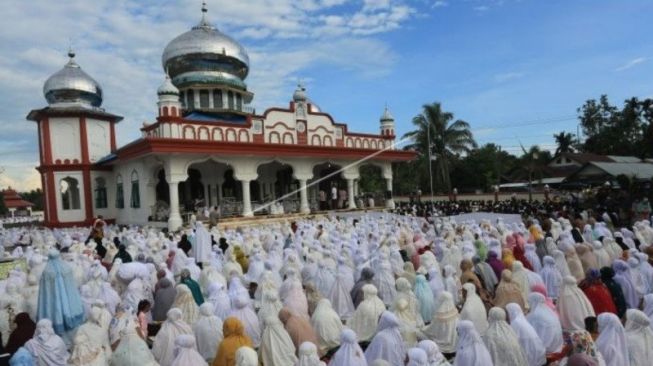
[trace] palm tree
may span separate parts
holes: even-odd
[[[413,142],[405,147],[420,152],[422,161],[428,161],[427,165],[434,163],[429,161],[429,139],[430,141],[430,153],[435,162],[434,170],[437,184],[446,189],[447,193],[451,191],[450,170],[449,172],[450,161],[455,155],[470,152],[476,145],[469,124],[462,120],[454,120],[454,115],[449,112],[443,111],[440,103],[423,104],[423,112],[411,120],[417,129],[404,135],[404,138],[411,138]]]
[[[574,134],[562,131],[558,134],[554,134],[553,136],[558,146],[555,153],[557,155],[563,153],[569,153],[574,151],[573,147],[575,136]]]

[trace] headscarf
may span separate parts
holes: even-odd
[[[497,307],[492,307],[489,312],[489,325],[488,329],[483,337],[484,342],[495,365],[508,366],[520,366],[527,365],[526,358],[520,345],[517,337],[514,331],[506,321],[506,313],[504,309]]]
[[[531,309],[525,317],[535,330],[537,334],[542,341],[547,353],[552,353],[559,352],[563,345],[562,329],[557,315],[546,305],[544,296],[539,293],[530,293],[528,300]]]
[[[598,350],[592,336],[588,331],[584,330],[571,331],[569,336],[570,344],[570,357],[577,354],[582,354],[590,357],[599,365],[605,365],[605,363],[600,352]]]
[[[359,346],[356,334],[352,329],[345,328],[341,335],[341,346],[331,359],[328,366],[350,366],[354,365],[359,366],[367,366],[368,364],[365,356],[360,346]]]
[[[562,286],[562,282],[563,278],[561,273],[557,266],[554,258],[550,256],[545,256],[543,260],[543,267],[540,272],[540,275],[546,287],[548,295],[553,299],[557,299],[559,295],[560,287]]]
[[[264,365],[277,366],[293,366],[297,361],[297,357],[295,356],[296,350],[292,340],[286,331],[278,317],[274,316],[270,316],[264,319],[265,326],[263,331],[260,349],[260,354]]]
[[[438,298],[439,304],[436,311],[433,316],[430,323],[423,331],[423,338],[435,341],[444,353],[454,353],[456,349],[457,336],[456,327],[459,317],[458,310],[453,302],[453,298],[450,293],[445,291]]]
[[[231,303],[227,291],[224,286],[224,285],[218,282],[214,282],[209,285],[208,290],[208,301],[212,303],[214,307],[214,314],[224,321],[228,317],[231,310]]]
[[[478,257],[474,256],[472,260],[474,264],[474,269],[475,273],[479,276],[482,281],[484,287],[493,297],[496,285],[498,284],[498,279],[493,270],[491,266],[485,262],[481,261]]]
[[[309,321],[303,317],[295,315],[287,308],[282,308],[278,315],[286,330],[293,342],[296,349],[303,343],[308,341],[318,345],[318,338]]]
[[[460,313],[460,319],[472,321],[480,335],[484,334],[488,327],[487,315],[485,307],[481,299],[476,292],[476,286],[472,283],[468,282],[463,285],[463,289],[465,292],[465,302]]]
[[[630,361],[628,355],[628,346],[627,346],[625,330],[619,318],[614,313],[603,313],[598,315],[597,319],[598,323],[599,336],[596,341],[597,348],[605,360],[607,366],[611,366],[630,365]]]
[[[640,298],[630,273],[630,268],[626,262],[622,260],[618,259],[614,261],[612,266],[615,272],[614,281],[619,284],[622,289],[626,302],[629,308],[638,308],[639,306]]]
[[[533,272],[534,268],[533,266],[525,255],[525,251],[524,250],[521,246],[518,245],[513,248],[513,254],[514,256],[516,261],[520,261],[523,265],[523,267]]]
[[[434,342],[430,340],[423,340],[418,343],[418,347],[425,351],[427,355],[427,366],[451,366],[447,360],[444,355],[440,351],[438,345]]]
[[[197,320],[199,316],[199,308],[193,298],[191,290],[184,284],[182,283],[176,286],[176,295],[175,300],[172,306],[178,309],[182,312],[183,316],[183,320],[188,324],[194,324]]]
[[[594,310],[597,315],[606,312],[617,314],[617,310],[609,290],[600,279],[600,274],[599,270],[591,269],[584,280],[579,285],[579,286],[585,294],[592,305]]]
[[[317,346],[310,342],[305,342],[300,345],[298,352],[299,355],[298,360],[295,366],[327,366],[320,359],[318,353]]]
[[[543,295],[545,298],[545,304],[553,311],[556,316],[558,318],[558,314],[556,305],[555,305],[550,297],[548,297],[548,293],[546,287],[542,284],[536,284],[531,286],[531,292],[535,293],[539,293]]]
[[[524,309],[525,307],[525,299],[522,294],[522,292],[518,285],[512,281],[512,272],[506,269],[502,271],[501,276],[501,280],[495,292],[494,305],[505,309],[506,305],[509,303],[516,303]]]
[[[563,281],[563,285],[561,291],[557,306],[560,316],[560,320],[563,330],[572,331],[581,330],[585,329],[585,318],[596,315],[593,308],[586,295],[578,288],[575,277],[570,276],[566,276]]]
[[[600,269],[601,276],[601,280],[606,286],[610,292],[613,302],[615,304],[617,311],[617,316],[622,317],[626,314],[627,306],[626,301],[621,288],[614,280],[614,270],[610,267],[604,267]]]
[[[376,288],[372,285],[363,285],[364,298],[355,311],[352,317],[347,324],[358,336],[360,341],[369,341],[374,335],[376,331],[378,319],[386,308],[382,301],[378,298]]]
[[[69,356],[66,346],[62,338],[55,334],[52,323],[49,319],[40,319],[36,325],[35,333],[33,338],[25,343],[25,347],[32,356],[37,365],[58,366],[66,366]]]
[[[236,366],[258,366],[259,363],[257,354],[255,350],[247,346],[241,346],[236,352]]]
[[[501,274],[505,267],[503,263],[499,258],[497,253],[490,251],[488,255],[488,257],[486,261],[491,267],[494,272],[496,277],[499,278],[501,277]]]
[[[367,360],[368,364],[378,359],[382,359],[387,361],[392,365],[402,365],[406,356],[406,349],[399,330],[400,325],[399,321],[395,315],[388,311],[384,311],[380,318],[377,332],[365,352],[365,357]]]
[[[649,365],[653,359],[653,332],[649,318],[642,311],[635,309],[629,309],[626,313],[626,320],[625,329],[628,348],[628,352],[631,361],[631,365]]]
[[[369,285],[373,284],[373,278],[375,273],[370,267],[366,267],[362,269],[361,274],[359,280],[355,284],[350,293],[355,308],[359,307],[358,306],[364,299],[363,287],[369,284]]]
[[[648,316],[652,323],[653,325],[653,292],[652,294],[648,294],[644,296],[643,303],[643,312]]]
[[[194,280],[191,277],[190,271],[188,269],[184,269],[181,273],[181,279],[180,283],[181,283],[187,286],[191,292],[194,300],[199,307],[204,301],[201,289],[198,283]]]
[[[159,364],[167,365],[171,364],[175,356],[174,352],[175,348],[175,341],[179,335],[188,334],[192,336],[193,332],[191,328],[183,319],[182,311],[177,308],[171,308],[168,312],[166,321],[162,324],[161,328],[155,337],[152,348],[152,353]]]
[[[481,283],[477,275],[473,271],[473,264],[471,260],[465,259],[460,263],[460,268],[462,272],[460,278],[461,285],[466,283],[471,282],[479,289],[483,288],[482,287]]]
[[[208,365],[204,358],[198,352],[196,348],[196,340],[194,336],[189,334],[181,334],[175,340],[175,348],[174,352],[175,356],[170,366],[188,366],[186,365],[208,366]]]
[[[311,319],[311,324],[318,338],[318,344],[321,354],[325,354],[330,350],[339,346],[340,344],[340,337],[343,327],[342,323],[338,315],[333,309],[328,299],[320,299]]]
[[[501,259],[503,264],[505,268],[512,268],[515,260],[512,250],[507,248],[503,248],[501,254]]]
[[[487,247],[483,241],[481,240],[475,240],[473,244],[476,250],[476,255],[479,256],[479,257],[481,261],[485,261],[487,258],[488,251]]]
[[[14,319],[14,323],[16,324],[16,327],[10,335],[7,341],[7,343],[4,349],[5,353],[13,354],[28,341],[33,337],[36,329],[36,325],[31,319],[27,313],[23,312],[16,315]]]
[[[245,346],[252,347],[252,341],[245,334],[244,326],[242,325],[241,321],[234,317],[229,317],[224,320],[223,327],[223,331],[224,339],[220,344],[215,358],[211,366],[236,366],[236,353],[238,349]]]
[[[214,315],[213,303],[206,302],[200,306],[200,316],[197,322],[192,326],[193,332],[196,338],[197,347],[198,351],[206,361],[212,361],[217,351],[217,348],[223,338],[222,330],[223,328],[223,323],[221,319]]]
[[[494,366],[491,356],[474,326],[472,322],[465,320],[460,320],[456,328],[458,334],[458,338],[456,350],[456,357],[454,362],[454,366],[466,366],[470,365],[487,366]]]
[[[525,318],[521,307],[514,303],[506,305],[506,310],[510,319],[510,324],[516,335],[520,345],[524,352],[529,366],[540,366],[546,364],[546,350],[542,341],[533,327]]]
[[[420,274],[416,276],[415,284],[414,289],[414,293],[418,302],[418,306],[420,314],[422,319],[430,319],[432,316],[435,309],[435,301],[434,296],[430,287],[426,280],[425,276]]]
[[[48,255],[48,261],[42,274],[39,285],[39,291],[37,317],[40,320],[45,319],[49,319],[55,332],[60,335],[68,331],[75,329],[85,321],[85,313],[79,290],[71,267],[66,263],[60,259],[59,251],[53,250]]]
[[[251,340],[255,348],[259,348],[261,337],[261,328],[258,317],[253,309],[250,298],[246,295],[240,293],[234,300],[232,309],[229,316],[237,317],[245,327],[245,331]]]
[[[26,348],[20,347],[11,358],[9,361],[9,366],[35,366],[34,360],[32,356]]]

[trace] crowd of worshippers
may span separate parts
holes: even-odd
[[[460,222],[443,217],[428,221],[420,216],[372,213],[357,216],[312,218],[223,230],[198,223],[170,235],[155,228],[96,225],[87,229],[5,229],[0,232],[3,261],[27,263],[26,270],[17,264],[0,283],[0,342],[10,365],[62,366],[66,365],[165,366],[211,365],[216,366],[447,366],[522,366],[567,365],[646,366],[653,361],[653,229],[649,221],[639,221],[629,228],[615,227],[582,214],[574,222],[562,217],[539,224],[535,218],[513,225],[502,221]]]

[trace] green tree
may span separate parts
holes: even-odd
[[[3,194],[0,190],[0,216],[2,216],[6,214],[7,213],[7,209],[5,205],[4,200]]]
[[[575,141],[575,136],[574,134],[562,131],[558,134],[554,134],[553,136],[557,144],[557,148],[555,153],[556,155],[562,153],[568,153],[573,152],[573,145]]]
[[[462,120],[455,120],[453,113],[443,111],[440,102],[423,105],[423,112],[411,120],[417,129],[407,133],[404,137],[412,138],[412,143],[405,148],[416,150],[420,155],[420,160],[424,165],[425,173],[428,174],[428,168],[430,163],[432,168],[436,186],[441,187],[447,192],[451,191],[450,167],[453,159],[460,154],[469,153],[476,145],[469,124]],[[436,161],[429,161],[429,148],[432,157]]]
[[[377,166],[370,164],[367,164],[360,166],[359,171],[360,175],[359,186],[361,192],[368,193],[372,193],[385,192],[386,185],[383,176],[381,169]]]

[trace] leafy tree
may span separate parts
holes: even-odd
[[[0,216],[4,215],[7,213],[7,209],[4,202],[4,198],[2,193],[0,191]]]
[[[476,145],[469,124],[462,120],[455,120],[452,113],[443,111],[440,102],[423,105],[423,112],[411,120],[417,129],[408,133],[404,137],[412,138],[413,142],[405,147],[418,151],[421,156],[420,160],[424,166],[428,175],[428,164],[432,166],[436,186],[441,187],[448,193],[451,189],[450,168],[452,161],[457,155],[470,152]],[[429,150],[435,161],[428,161]]]
[[[385,182],[381,169],[377,166],[369,164],[360,166],[359,170],[360,174],[359,187],[361,192],[368,193],[372,193],[385,192],[386,187]]]
[[[562,131],[558,134],[554,134],[553,136],[555,140],[557,145],[558,145],[555,153],[556,155],[562,153],[569,153],[574,151],[573,144],[574,144],[575,136],[574,134]]]
[[[20,194],[23,199],[30,202],[34,204],[33,208],[32,209],[36,211],[40,211],[43,210],[43,193],[41,189],[36,189],[28,192],[25,192]]]

